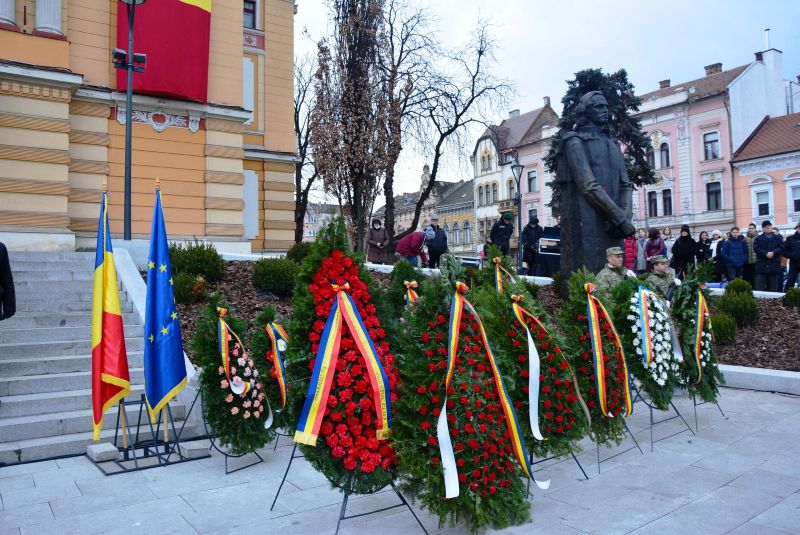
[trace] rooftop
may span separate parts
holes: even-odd
[[[472,179],[459,182],[447,191],[438,204],[439,207],[464,203],[472,203],[474,199],[474,181]]]
[[[733,162],[739,162],[769,156],[800,151],[800,112],[775,118],[766,117],[734,155]]]
[[[649,92],[639,96],[643,102],[672,95],[678,92],[685,91],[689,91],[693,99],[699,99],[716,95],[725,92],[728,85],[744,71],[750,64],[736,67],[726,71],[722,71],[720,63],[715,65],[719,65],[719,72],[714,72],[701,78],[661,88],[655,91]],[[691,88],[694,88],[694,92],[691,92]]]

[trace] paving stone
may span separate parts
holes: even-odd
[[[91,444],[87,446],[86,451],[89,458],[96,462],[115,461],[121,456],[116,446],[110,443],[99,443],[97,444]]]
[[[637,490],[623,494],[615,494],[612,500],[607,500],[589,510],[571,516],[563,520],[562,524],[591,533],[600,533],[605,535],[622,534],[630,532],[642,525],[652,521],[675,510],[688,501],[684,498],[669,498],[642,490]]]
[[[786,498],[800,490],[800,478],[764,470],[759,468],[745,473],[729,483],[729,485],[746,489],[752,489],[773,496],[780,498]]]
[[[31,474],[21,474],[21,475],[5,477],[0,477],[0,494],[9,491],[35,487],[33,477]]]
[[[13,508],[34,504],[45,503],[58,498],[81,495],[76,484],[73,483],[71,486],[35,487],[5,492],[2,493],[3,503],[5,510],[9,510]]]
[[[796,531],[785,531],[751,521],[740,526],[729,532],[727,535],[792,535],[796,533]]]
[[[792,533],[797,533],[800,522],[800,494],[795,493],[752,519],[753,522]]]
[[[127,523],[129,519],[122,508],[115,508],[107,510],[97,511],[92,513],[53,519],[24,526],[21,530],[22,535],[88,535],[105,533],[115,529],[123,523]]]
[[[28,505],[6,509],[0,512],[0,526],[4,529],[10,529],[17,528],[37,522],[54,518],[50,509],[47,503],[37,503],[39,504]]]
[[[209,444],[208,440],[199,440],[201,441],[181,442],[180,447],[181,456],[190,459],[205,457],[209,452]]]

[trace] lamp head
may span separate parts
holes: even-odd
[[[136,6],[144,4],[147,0],[120,0],[123,4],[130,5],[136,5]]]
[[[511,170],[517,182],[519,182],[524,166],[518,163],[516,163],[511,166]]]

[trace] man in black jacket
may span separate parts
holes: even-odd
[[[800,272],[800,221],[795,226],[795,232],[784,241],[784,247],[782,255],[790,260],[788,273],[785,285],[783,289],[785,293],[790,288],[794,287]]]
[[[514,228],[512,221],[513,221],[513,215],[507,212],[492,226],[487,243],[491,245],[493,244],[498,246],[504,256],[508,255],[510,244],[510,239],[513,234]]]
[[[14,284],[10,266],[9,258],[6,246],[0,241],[0,320],[6,319],[11,317],[15,314],[16,308]]]
[[[756,254],[755,283],[755,290],[760,291],[778,292],[780,289],[780,278],[782,271],[781,262],[780,258],[783,251],[783,240],[779,235],[773,232],[773,228],[770,221],[764,221],[762,224],[762,234],[755,238],[754,243],[754,250]]]
[[[523,268],[525,272],[520,274],[534,275],[535,271],[534,267],[536,262],[536,258],[539,242],[543,234],[543,228],[539,225],[539,221],[537,217],[533,217],[529,221],[522,233],[521,241],[523,249]]]
[[[431,223],[430,228],[432,228],[434,232],[434,238],[426,242],[428,249],[429,260],[428,265],[429,268],[439,268],[440,256],[448,251],[447,235],[439,225],[438,216],[434,215],[431,219]]]

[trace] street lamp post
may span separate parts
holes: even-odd
[[[522,246],[522,222],[521,211],[522,207],[521,198],[521,177],[524,166],[519,163],[519,159],[515,155],[515,163],[510,166],[516,182],[516,194],[517,216],[518,244],[518,260],[517,264],[518,272],[522,270],[523,253]]]
[[[147,55],[134,53],[133,45],[134,41],[134,19],[136,6],[144,4],[147,0],[119,0],[126,5],[128,24],[128,47],[127,51],[115,48],[112,54],[115,69],[127,69],[125,140],[124,214],[124,240],[131,241],[131,157],[132,135],[132,100],[133,72],[143,72]]]

